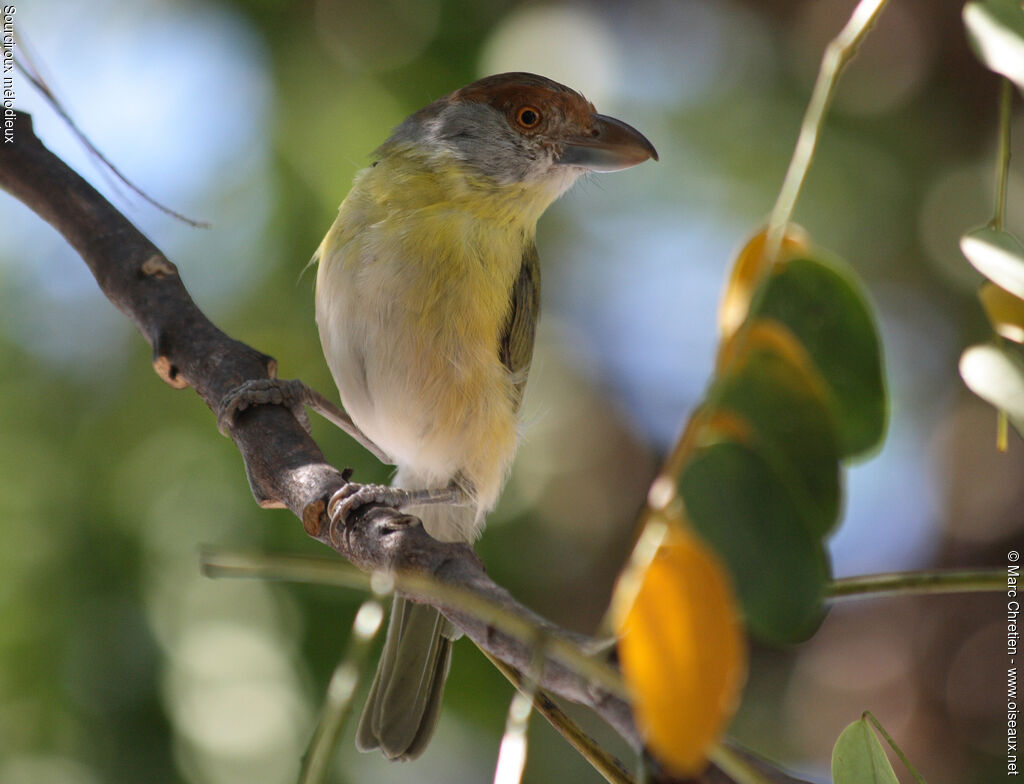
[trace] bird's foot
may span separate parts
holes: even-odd
[[[310,407],[324,418],[347,433],[382,462],[390,465],[394,462],[389,455],[360,430],[344,410],[298,379],[250,379],[226,395],[218,410],[218,426],[221,432],[226,435],[237,414],[250,406],[263,405],[286,405],[306,431],[311,433],[311,426],[304,407]]]
[[[328,503],[328,515],[333,522],[347,525],[350,516],[359,508],[370,505],[388,506],[400,511],[409,507],[430,504],[458,504],[461,500],[460,491],[455,487],[441,489],[411,490],[376,484],[361,484],[349,482],[333,494]]]
[[[219,430],[226,436],[238,413],[250,407],[262,405],[283,405],[289,408],[298,421],[307,432],[311,432],[311,426],[304,407],[308,402],[310,390],[304,383],[296,379],[291,380],[277,379],[250,379],[228,393],[221,401],[217,415]]]

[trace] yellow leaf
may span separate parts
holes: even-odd
[[[738,328],[746,317],[752,296],[764,275],[771,266],[771,262],[763,256],[766,237],[765,230],[761,230],[751,238],[737,256],[724,292],[718,315],[719,329],[723,339],[730,337]],[[808,236],[800,227],[791,224],[784,236],[779,258],[784,259],[809,250],[810,244]]]
[[[623,617],[614,619],[620,635],[619,654],[624,679],[632,695],[636,720],[650,751],[673,775],[694,776],[706,766],[708,752],[724,732],[737,707],[746,669],[746,645],[731,584],[716,555],[678,520],[670,522],[667,535],[643,577],[636,599]]]
[[[1018,297],[993,283],[989,282],[984,284],[979,292],[979,297],[990,322],[997,333],[1007,339],[1017,343],[1024,343],[1024,301]]]

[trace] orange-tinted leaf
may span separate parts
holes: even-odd
[[[749,325],[742,335],[737,335],[721,342],[716,362],[716,374],[720,376],[734,370],[753,353],[765,350],[786,359],[797,374],[800,382],[806,385],[824,398],[828,393],[824,380],[818,372],[813,359],[791,330],[786,325],[771,319],[756,319]]]
[[[623,676],[633,696],[636,719],[650,751],[675,775],[691,776],[705,768],[709,748],[719,739],[736,709],[746,669],[746,645],[731,584],[717,556],[680,522],[670,524],[667,536],[644,575],[635,601],[623,618],[615,618],[620,635],[619,652]]]
[[[720,332],[724,340],[734,333],[746,317],[752,296],[771,264],[764,256],[766,233],[763,229],[751,238],[737,256],[723,295],[718,318]],[[780,256],[782,258],[808,252],[810,244],[806,232],[794,225],[790,225],[783,240]]]
[[[1007,291],[994,283],[989,282],[983,285],[979,292],[979,296],[988,318],[994,329],[1000,336],[1017,343],[1024,343],[1024,300]]]

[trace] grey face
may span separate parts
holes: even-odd
[[[450,154],[479,173],[503,185],[535,179],[548,173],[553,165],[554,147],[540,136],[526,136],[511,128],[506,117],[490,105],[478,102],[459,102],[446,104],[437,112],[429,115],[424,111],[410,117],[397,128],[387,144],[416,143],[439,155]]]
[[[437,136],[448,146],[457,158],[503,184],[526,180],[550,169],[552,162],[550,148],[546,152],[540,142],[540,137],[527,137],[511,128],[506,117],[496,109],[487,104],[473,102],[451,104],[438,118],[436,125]]]

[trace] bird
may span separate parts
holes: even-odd
[[[520,72],[488,76],[451,92],[405,118],[373,155],[371,165],[359,172],[311,263],[316,263],[315,312],[323,352],[354,432],[397,468],[391,486],[348,483],[332,501],[342,519],[366,504],[388,504],[419,518],[428,534],[442,542],[474,542],[498,499],[521,435],[520,406],[531,362],[540,300],[540,271],[535,241],[537,220],[583,174],[621,170],[658,157],[655,147],[634,127],[601,113],[582,94],[543,76]],[[433,607],[397,597],[393,603],[384,648],[355,734],[360,751],[380,750],[389,760],[412,760],[423,752],[437,724],[457,630]]]

